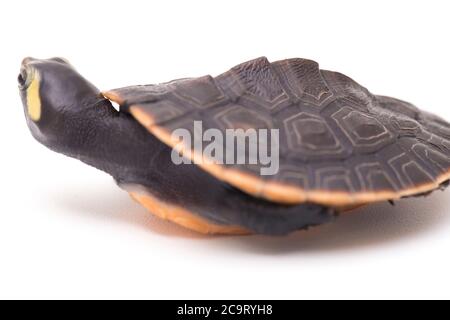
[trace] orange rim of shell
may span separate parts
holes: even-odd
[[[191,159],[194,163],[219,180],[226,182],[253,196],[271,201],[277,203],[295,205],[307,202],[336,207],[341,207],[366,204],[383,201],[394,200],[429,192],[439,188],[442,183],[450,180],[450,170],[440,176],[433,182],[420,185],[398,191],[384,190],[386,191],[357,192],[351,193],[339,191],[319,190],[306,190],[296,186],[272,181],[265,181],[255,175],[245,173],[233,168],[229,168],[213,162],[183,145],[182,141],[173,138],[169,131],[157,125],[155,119],[150,115],[145,112],[137,105],[131,105],[128,111],[151,133],[164,143],[169,146],[175,149],[183,155]],[[124,102],[120,96],[113,91],[102,93],[107,98],[120,104]]]
[[[216,224],[207,220],[184,208],[164,202],[147,192],[140,190],[139,186],[123,185],[121,187],[127,191],[134,200],[143,206],[156,216],[160,218],[171,222],[190,230],[207,235],[248,235],[252,233],[243,227],[231,225],[224,225]]]

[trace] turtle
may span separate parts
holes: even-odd
[[[357,207],[383,201],[392,202],[402,198],[422,196],[450,185],[450,124],[440,117],[421,110],[412,104],[395,98],[376,95],[344,74],[320,69],[319,64],[309,59],[293,58],[271,62],[264,56],[240,64],[215,77],[209,75],[154,84],[131,86],[102,92],[87,80],[64,58],[41,59],[24,58],[18,78],[20,93],[28,126],[34,138],[52,150],[80,160],[111,175],[117,184],[156,216],[195,231],[206,234],[238,235],[249,234],[284,235],[332,221],[341,213]],[[203,128],[225,136],[232,129],[246,139],[249,131],[277,133],[278,138],[265,143],[277,150],[278,169],[270,174],[261,174],[267,163],[242,161],[217,161],[174,134],[180,130],[196,136],[199,122]],[[250,154],[252,143],[244,144],[239,151]],[[180,155],[181,163],[174,162],[174,155]],[[235,147],[234,143],[223,150]]]

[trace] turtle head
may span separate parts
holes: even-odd
[[[51,148],[65,143],[65,139],[70,131],[76,130],[77,120],[85,117],[86,109],[93,106],[103,99],[98,89],[84,78],[65,60],[61,58],[44,59],[24,58],[18,80],[20,92],[28,125],[34,137],[43,144]]]

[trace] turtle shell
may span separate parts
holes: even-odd
[[[207,76],[196,78],[184,79],[156,85],[133,86],[104,92],[105,97],[120,104],[121,110],[130,113],[155,136],[168,145],[179,148],[179,142],[171,137],[174,130],[184,128],[194,134],[194,121],[201,121],[205,130],[211,128],[219,129],[225,134],[225,129],[279,129],[279,172],[274,175],[260,176],[262,164],[219,164],[209,161],[186,145],[180,147],[181,151],[210,174],[254,196],[280,203],[291,204],[310,202],[331,206],[348,206],[395,199],[427,193],[438,188],[450,179],[450,124],[438,117],[422,111],[411,104],[392,98],[374,95],[347,76],[336,72],[321,70],[316,62],[304,59],[289,59],[270,63],[264,56],[241,64],[216,77]]]

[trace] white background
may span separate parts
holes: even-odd
[[[401,201],[394,208],[384,202],[342,217],[336,223],[283,238],[252,237],[206,237],[197,235],[156,219],[129,198],[107,175],[76,161],[49,151],[33,140],[26,126],[16,84],[21,59],[29,55],[42,58],[64,55],[83,74],[101,89],[164,81],[187,76],[216,75],[241,62],[264,55],[273,60],[294,57],[310,58],[320,62],[322,68],[340,71],[352,77],[375,93],[397,96],[450,120],[449,86],[450,82],[449,1],[272,1],[158,1],[35,1],[0,2],[1,171],[0,192],[0,298],[402,298],[450,298],[450,191],[436,193],[425,199]]]

